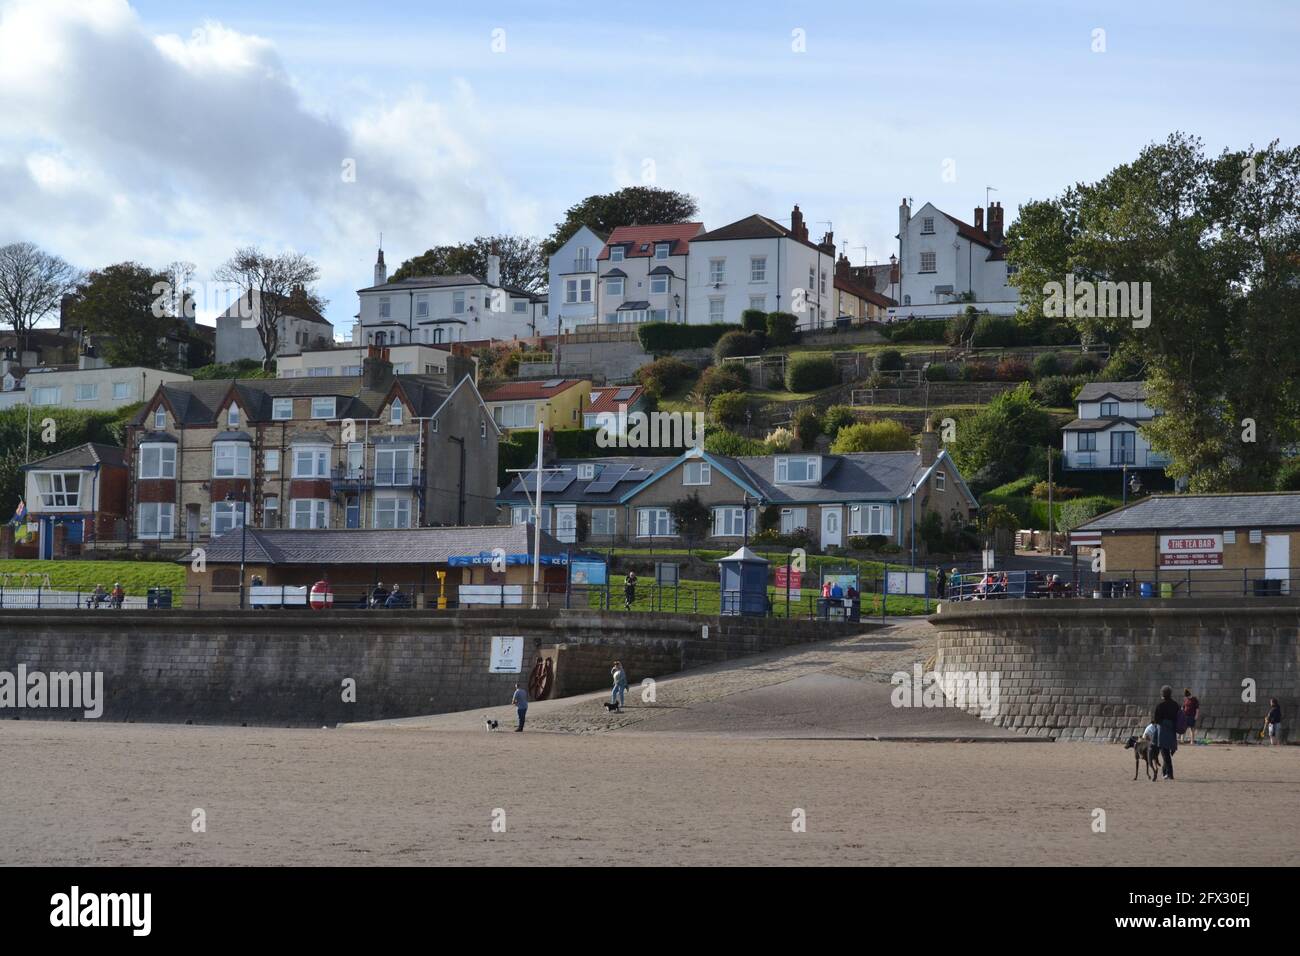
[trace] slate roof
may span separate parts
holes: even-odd
[[[489,526],[397,529],[305,530],[248,528],[246,562],[252,564],[301,565],[374,565],[445,564],[452,555],[476,555],[500,547],[508,554],[532,554],[533,531],[531,525],[493,525]],[[211,563],[239,563],[241,554],[241,528],[209,540],[206,546],[206,560]],[[568,547],[543,530],[541,537],[543,555],[565,554]]]
[[[693,241],[718,241],[748,239],[788,238],[814,249],[820,248],[817,244],[809,240],[797,238],[790,229],[778,222],[760,214],[754,214],[737,221],[710,231],[696,237]]]
[[[79,446],[59,452],[45,458],[22,466],[20,470],[43,470],[81,468],[89,468],[100,464],[125,467],[125,450],[119,447],[98,443],[86,443]]]
[[[470,274],[451,274],[453,275],[415,276],[400,280],[390,281],[358,290],[358,292],[417,291],[421,289],[478,286],[493,287],[484,280]],[[541,301],[544,297],[516,286],[502,283],[499,288],[518,296],[527,298],[534,302]]]
[[[1063,431],[1085,432],[1092,431],[1104,431],[1114,426],[1122,424],[1138,427],[1145,423],[1128,417],[1101,417],[1103,418],[1075,419],[1063,427]]]
[[[1250,494],[1154,495],[1096,518],[1078,527],[1074,531],[1108,531],[1189,530],[1222,528],[1300,526],[1300,492]]]
[[[379,389],[366,388],[360,376],[331,376],[271,379],[210,380],[166,383],[158,387],[182,425],[211,425],[216,422],[221,404],[233,385],[237,403],[250,422],[272,422],[273,398],[337,397],[336,418],[377,418],[394,381],[400,383],[409,400],[408,408],[420,417],[432,415],[451,391],[441,378],[416,375],[395,375]],[[132,425],[142,425],[154,404],[152,400],[132,418]]]
[[[677,460],[677,456],[649,456],[645,457],[627,456],[586,459],[559,460],[547,467],[563,468],[565,475],[574,478],[564,491],[559,494],[543,491],[543,505],[550,501],[572,503],[617,505],[621,498],[641,481],[621,481],[606,492],[593,492],[586,490],[596,484],[604,467],[611,465],[632,465],[653,474]],[[526,504],[529,500],[522,487],[522,481],[528,481],[530,494],[535,485],[536,476],[521,475],[516,477],[501,493],[498,500],[511,504]],[[590,480],[577,481],[577,467],[581,464],[595,465],[596,477]],[[551,472],[543,475],[544,482],[551,477]]]
[[[1147,397],[1147,390],[1144,382],[1092,382],[1084,385],[1076,397],[1075,402],[1094,402],[1111,395],[1121,401],[1145,401]]]

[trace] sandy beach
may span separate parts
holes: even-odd
[[[485,733],[480,712],[319,730],[1,721],[0,863],[11,865],[681,864],[1276,865],[1293,863],[1300,848],[1300,747],[1188,746],[1178,751],[1176,783],[1133,781],[1133,756],[1117,745],[1002,741],[977,720],[950,711],[900,714],[887,706],[888,673],[924,655],[924,629],[901,626],[869,637],[796,649],[662,681],[653,707],[632,696],[626,714],[608,718],[595,696],[535,704],[526,733],[507,733],[508,707],[494,709],[504,731]],[[207,832],[191,831],[194,809],[204,810]],[[1105,811],[1106,832],[1093,832],[1096,809]],[[803,811],[807,831],[794,833],[795,810]],[[914,739],[867,740],[870,734]]]

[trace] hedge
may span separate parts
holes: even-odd
[[[726,358],[736,356],[752,356],[760,354],[763,348],[762,336],[753,332],[737,331],[730,331],[720,337],[714,347],[714,359],[719,362]]]
[[[741,330],[739,325],[726,323],[719,323],[699,325],[659,322],[641,324],[637,329],[638,340],[645,351],[654,354],[683,349],[712,348],[722,336],[728,332]]]
[[[728,391],[744,391],[749,385],[749,371],[740,363],[728,363],[724,365],[715,365],[705,369],[698,382],[696,388],[702,396],[709,397]]]
[[[767,314],[761,310],[757,309],[747,309],[742,312],[741,319],[743,331],[754,333],[764,333],[767,328]]]
[[[780,346],[792,344],[798,339],[798,318],[793,314],[786,312],[774,312],[767,315],[766,320],[766,335],[769,345]]]
[[[744,421],[748,403],[746,393],[739,391],[727,391],[714,396],[710,404],[710,416],[713,421],[724,426],[732,426],[737,425]]]
[[[943,319],[913,319],[895,325],[889,329],[888,336],[892,342],[925,341],[943,341],[947,321]]]
[[[828,387],[835,384],[835,366],[831,353],[800,352],[790,355],[788,359],[785,380],[786,390],[793,392],[808,392]]]

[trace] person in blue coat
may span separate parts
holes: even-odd
[[[1172,754],[1177,751],[1178,739],[1176,726],[1181,707],[1172,699],[1172,688],[1166,685],[1161,688],[1161,699],[1154,709],[1152,722],[1157,728],[1157,745],[1161,753],[1162,777],[1168,780],[1173,780]]]

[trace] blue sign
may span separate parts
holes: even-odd
[[[448,561],[449,566],[457,567],[490,565],[497,559],[503,560],[506,565],[532,565],[532,556],[528,554],[509,554],[502,556],[497,556],[490,552],[480,552],[476,555],[455,555],[449,556]],[[540,561],[541,565],[556,566],[563,566],[568,564],[568,555],[550,555],[542,554]]]
[[[570,565],[570,580],[572,584],[603,585],[607,583],[607,567],[605,563],[600,561],[576,560]]]

